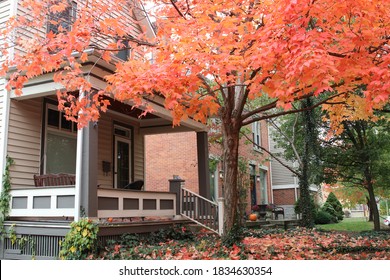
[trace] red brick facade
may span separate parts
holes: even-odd
[[[196,132],[186,132],[184,133],[176,133],[145,136],[145,160],[146,164],[145,169],[145,189],[152,191],[167,191],[169,187],[168,180],[173,178],[173,175],[177,175],[184,179],[186,188],[198,192],[198,177]],[[272,196],[271,194],[270,167],[265,154],[253,148],[253,144],[243,137],[240,144],[240,157],[245,158],[248,163],[255,166],[256,184],[256,192],[257,204],[260,204],[261,199],[260,184],[260,173],[262,169],[265,174],[265,179],[267,187],[267,203],[271,203]],[[268,129],[265,122],[261,124],[261,145],[268,149]],[[214,144],[209,144],[209,153],[210,157],[220,157],[222,152],[220,145]],[[247,205],[247,211],[250,212],[250,202],[251,200],[250,185],[248,185]],[[222,181],[220,178],[218,184],[220,197],[223,192],[222,187]],[[220,176],[218,171],[217,174],[212,174],[212,176]],[[249,175],[249,165],[246,173]],[[222,169],[219,165],[218,170]]]
[[[274,198],[274,203],[277,205],[294,205],[296,199],[295,189],[291,188],[289,189],[275,189],[273,190]]]
[[[145,169],[145,189],[149,191],[169,191],[169,179],[172,179],[174,175],[177,175],[184,180],[187,188],[198,193],[198,170],[197,161],[196,138],[196,132],[187,132],[185,133],[178,133],[151,135],[145,136],[145,159],[146,164]]]

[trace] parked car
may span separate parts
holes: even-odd
[[[384,224],[388,226],[390,226],[390,216],[387,216],[384,220]]]

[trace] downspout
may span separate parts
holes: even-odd
[[[271,188],[270,186],[271,194],[271,203],[274,204],[274,198],[273,187],[272,170],[272,163],[270,160],[269,165],[269,172],[268,176],[269,176],[270,180]],[[268,122],[266,122],[267,124],[267,128],[268,146],[268,150],[271,151],[271,145],[270,132],[270,128],[268,124]]]
[[[75,210],[74,221],[79,221],[81,217],[80,218],[81,202],[81,192],[82,178],[82,174],[83,170],[82,169],[83,147],[83,136],[84,128],[82,128],[77,130],[77,141],[76,162],[76,174],[75,195]],[[82,87],[79,92],[79,99],[81,100],[84,96],[84,91],[83,93]],[[80,110],[79,115],[83,114],[82,113],[82,110]]]

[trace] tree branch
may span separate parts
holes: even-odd
[[[257,145],[257,147],[261,149],[261,150],[265,152],[269,155],[284,167],[288,169],[290,171],[295,175],[298,177],[300,177],[301,174],[294,169],[288,165],[286,164],[274,154],[268,150],[261,146]],[[240,132],[245,138],[253,144],[255,144],[245,133],[241,132]]]
[[[293,150],[295,156],[298,162],[300,167],[302,167],[302,161],[300,156],[297,150],[295,145],[294,140],[292,140],[281,130],[279,126],[277,126],[275,122],[271,119],[268,120],[275,129],[284,137],[291,146],[291,147]],[[297,119],[297,117],[294,124],[294,126],[295,126]],[[295,134],[294,132],[293,136]],[[294,137],[293,139],[295,139]]]
[[[264,114],[261,116],[257,117],[253,117],[247,121],[243,121],[242,124],[244,126],[252,123],[258,121],[277,117],[289,114],[297,113],[311,110],[327,102],[327,101],[344,94],[346,93],[338,93],[319,102],[311,106],[304,108],[294,110],[279,112],[280,113],[270,114],[271,115]],[[265,108],[266,106],[270,107],[266,110],[272,109],[276,107],[276,104],[277,101],[275,101],[262,107],[260,108]],[[246,115],[251,115],[251,116],[255,114],[254,111],[261,112],[259,107],[259,109],[253,111],[249,114]],[[300,97],[295,99],[298,100],[305,98],[303,97]],[[313,96],[311,95],[313,94],[306,96],[307,97]],[[273,103],[275,106],[271,107]]]

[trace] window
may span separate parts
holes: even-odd
[[[256,178],[255,173],[256,175],[256,169],[255,165],[250,164],[249,167],[250,180],[251,194],[251,205],[257,205],[257,200],[256,183]]]
[[[260,149],[261,143],[261,126],[260,122],[256,122],[252,123],[252,133],[253,139],[252,137],[253,143],[254,150],[255,149]]]
[[[264,170],[260,169],[259,179],[260,183],[260,188],[261,200],[261,204],[266,204],[268,203],[268,199],[267,182],[267,172]]]
[[[128,45],[128,41],[124,40],[122,43],[123,45],[122,47],[123,49],[119,51],[117,51],[119,52],[115,55],[122,60],[126,61],[126,59],[127,61],[130,55],[130,49],[128,49],[129,43]]]
[[[47,104],[46,111],[45,129],[46,133],[45,135],[44,162],[44,173],[48,174],[51,173],[64,173],[75,174],[77,141],[76,139],[77,125],[70,121],[66,120],[64,113],[58,111],[55,105]]]
[[[72,1],[68,1],[68,5],[65,9],[64,11],[57,13],[50,13],[48,17],[48,20],[47,33],[52,32],[55,34],[57,34],[61,32],[59,27],[61,26],[64,31],[70,31],[71,29],[72,24],[76,18],[77,8],[77,3]]]
[[[115,142],[114,150],[114,186],[117,188],[123,188],[132,181],[133,177],[133,172],[132,167],[133,163],[132,140],[132,129],[123,126],[115,125],[114,128],[114,144]]]

